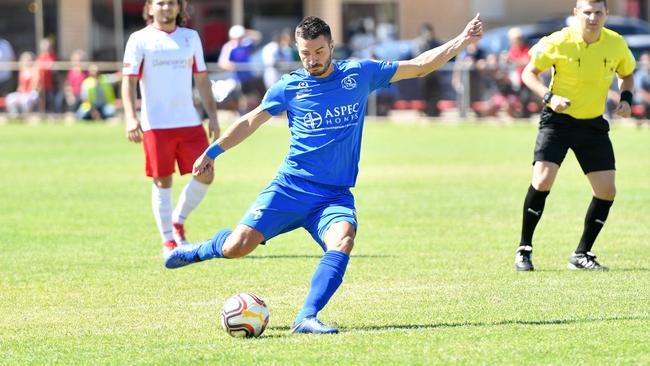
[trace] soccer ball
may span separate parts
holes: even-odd
[[[221,312],[221,322],[223,327],[227,333],[234,337],[257,337],[261,335],[265,329],[269,321],[269,310],[264,300],[252,293],[240,293],[227,299]]]

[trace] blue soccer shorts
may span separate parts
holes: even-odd
[[[251,207],[244,215],[240,222],[259,231],[267,241],[274,237],[301,227],[305,228],[325,252],[326,248],[323,238],[328,228],[333,224],[343,221],[350,222],[357,230],[357,224],[354,198],[349,188],[326,185],[313,182],[298,177],[280,173],[274,179],[259,195]]]

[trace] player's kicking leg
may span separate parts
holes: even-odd
[[[217,232],[213,238],[199,243],[180,246],[175,249],[165,260],[165,266],[170,269],[180,268],[191,264],[215,258],[236,258],[244,256],[253,251],[264,239],[263,235],[258,231],[245,225],[238,225],[234,232],[228,229],[223,229]]]

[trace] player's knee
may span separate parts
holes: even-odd
[[[261,240],[258,239],[246,232],[241,232],[236,230],[230,235],[224,244],[222,250],[223,255],[227,258],[237,258],[245,256],[250,253],[260,244]]]
[[[207,174],[203,174],[199,176],[196,176],[195,179],[201,183],[208,185],[212,183],[214,179],[214,173],[210,172],[212,173]]]
[[[354,240],[351,236],[348,236],[344,237],[335,244],[333,249],[343,252],[349,255],[351,252],[354,246]]]
[[[606,187],[596,194],[597,198],[608,201],[614,201],[616,194],[616,187],[613,185]]]
[[[534,180],[532,183],[533,188],[538,191],[545,192],[547,192],[551,190],[553,184],[553,180],[552,179],[548,179],[545,177],[538,177],[540,178]]]

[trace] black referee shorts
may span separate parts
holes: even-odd
[[[608,134],[609,124],[602,116],[591,119],[576,119],[566,114],[556,113],[547,107],[542,110],[540,125],[535,147],[533,164],[537,161],[548,161],[561,165],[569,148],[573,151],[582,169],[585,174],[596,171],[615,170],[615,157],[611,141]]]

